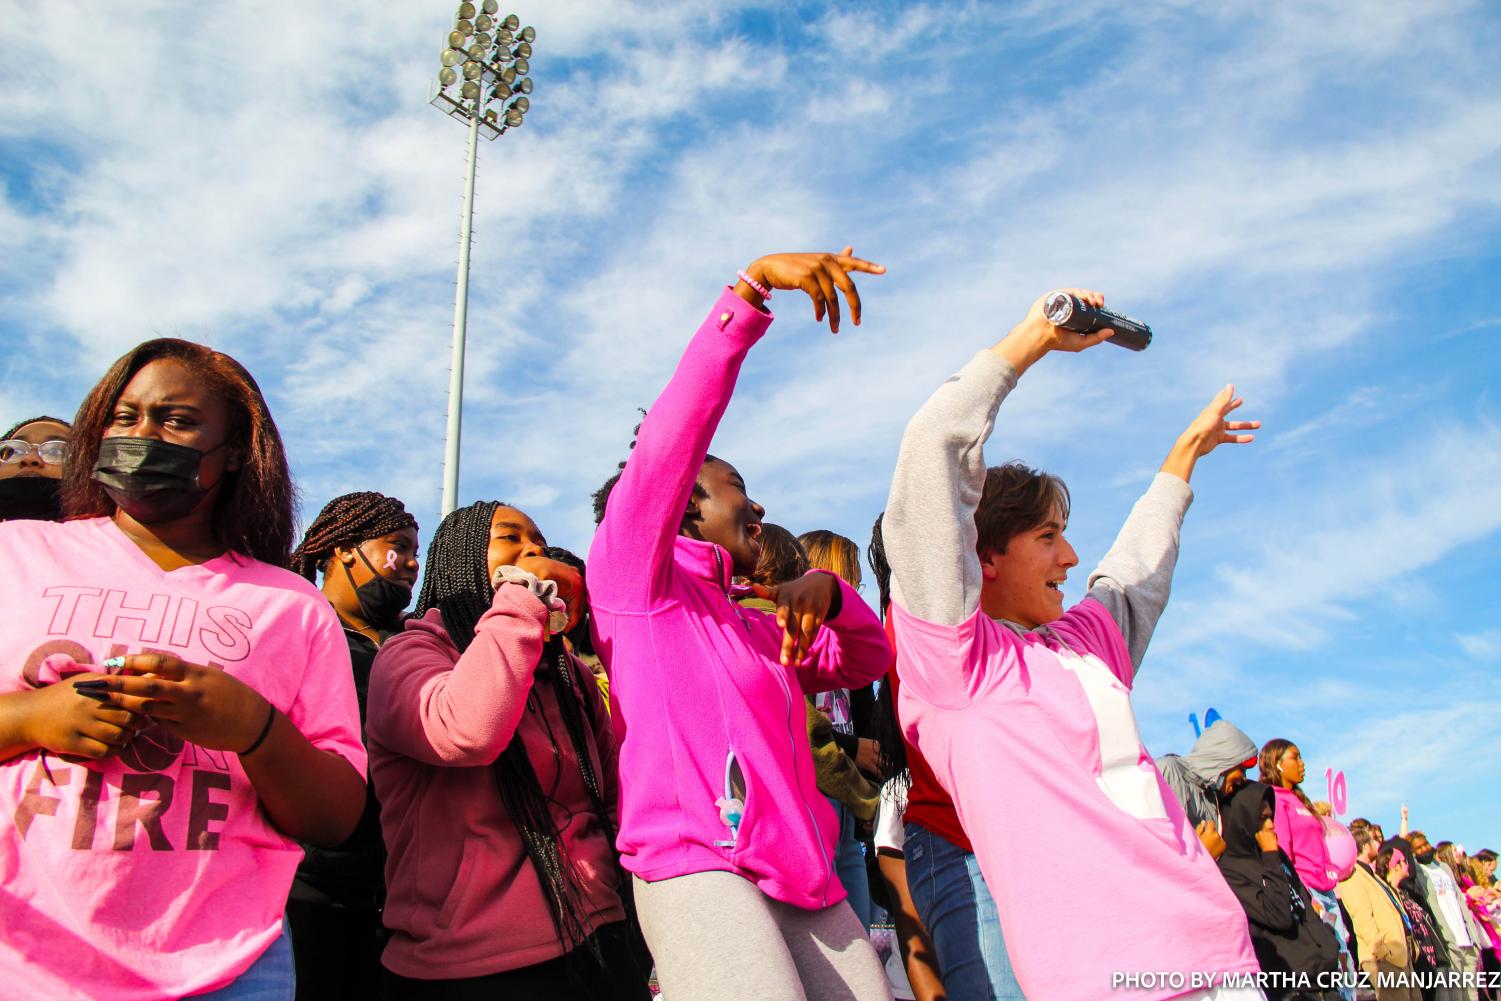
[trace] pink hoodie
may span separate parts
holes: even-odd
[[[381,961],[396,974],[416,979],[475,977],[535,964],[563,955],[547,899],[499,793],[491,766],[516,735],[524,742],[543,790],[548,794],[565,850],[586,892],[587,931],[624,919],[610,845],[592,808],[551,683],[533,684],[545,638],[546,608],[525,587],[504,584],[476,627],[474,640],[461,656],[443,626],[440,611],[432,610],[386,642],[375,659],[369,688],[367,732],[372,774],[381,808],[381,825],[389,853],[385,874],[389,890],[383,921],[393,934]],[[614,741],[593,680],[580,664],[581,687],[598,724],[593,734],[596,769],[607,806],[613,806],[616,791]]]
[[[727,290],[688,346],[671,381],[650,411],[591,546],[587,577],[597,645],[610,673],[613,719],[620,742],[621,824],[618,841],[624,867],[648,882],[711,870],[740,874],[773,899],[812,910],[838,903],[845,895],[830,863],[837,829],[834,812],[817,788],[805,727],[803,693],[864,685],[883,674],[891,652],[879,620],[854,590],[840,582],[841,607],[822,629],[807,663],[796,669],[779,664],[781,636],[772,615],[740,607],[728,598],[732,561],[721,547],[677,535],[687,501],[746,354],[773,319]]]
[[[1307,808],[1293,791],[1274,786],[1275,803],[1274,824],[1279,846],[1291,859],[1298,874],[1310,889],[1326,893],[1332,891],[1338,883],[1338,873],[1333,867],[1329,857],[1322,820]]]

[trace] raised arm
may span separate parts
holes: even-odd
[[[1244,403],[1227,384],[1180,435],[1147,491],[1136,503],[1108,553],[1089,577],[1089,594],[1109,610],[1125,638],[1134,669],[1138,668],[1169,597],[1172,577],[1178,555],[1181,524],[1194,495],[1188,484],[1197,461],[1223,443],[1249,443],[1255,436],[1238,432],[1259,429],[1260,421],[1229,421],[1225,417]]]
[[[1002,341],[978,355],[937,390],[910,421],[903,438],[883,524],[886,551],[892,570],[892,599],[913,617],[938,625],[957,625],[973,615],[979,603],[981,580],[974,515],[982,493],[986,469],[983,446],[990,435],[997,409],[1028,367],[1052,350],[1078,351],[1105,340],[1113,331],[1080,334],[1056,327],[1045,319],[1040,298]],[[1072,290],[1093,305],[1104,304],[1098,293]]]
[[[619,610],[640,609],[663,583],[691,493],[711,441],[729,401],[747,352],[762,336],[773,319],[758,289],[802,289],[812,298],[816,320],[827,316],[831,329],[837,333],[840,317],[836,288],[846,293],[855,323],[859,323],[861,303],[847,272],[855,270],[881,274],[885,268],[851,256],[851,247],[842,254],[776,254],[756,260],[742,273],[748,277],[724,292],[687,347],[672,378],[643,421],[633,451],[612,493],[589,554],[590,589],[599,605]]]

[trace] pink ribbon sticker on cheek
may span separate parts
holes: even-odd
[[[393,570],[397,569],[398,561],[398,555],[394,549],[388,549],[385,558],[384,569],[389,570]]]

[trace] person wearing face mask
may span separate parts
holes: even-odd
[[[322,589],[343,626],[349,649],[362,722],[365,717],[370,670],[380,646],[401,627],[401,616],[410,603],[418,571],[418,523],[399,500],[374,492],[355,492],[332,499],[313,520],[291,558],[290,568],[313,583],[322,573]],[[309,846],[288,900],[288,916],[293,938],[298,998],[308,1001],[345,994],[373,998],[378,991],[384,854],[373,784],[368,784],[365,810],[352,836],[330,850]]]
[[[1217,860],[1221,873],[1246,912],[1253,944],[1263,972],[1277,975],[1268,980],[1267,997],[1272,1001],[1335,1001],[1339,996],[1335,989],[1320,990],[1318,983],[1331,984],[1339,966],[1339,952],[1333,930],[1315,916],[1309,892],[1281,849],[1274,826],[1275,798],[1272,788],[1259,782],[1245,782],[1224,800],[1219,814],[1225,848]],[[1306,977],[1313,989],[1302,989],[1296,977]]]
[[[839,880],[835,864],[836,815],[818,789],[806,728],[804,694],[873,682],[889,663],[890,649],[878,620],[856,591],[833,574],[816,571],[769,590],[775,613],[743,608],[733,600],[732,581],[757,569],[763,509],[750,499],[739,470],[707,452],[746,358],[773,321],[765,304],[773,289],[804,289],[836,332],[841,316],[835,289],[843,290],[858,324],[861,306],[850,273],[885,271],[845,250],[842,254],[776,254],[753,261],[721,296],[686,348],[670,381],[644,419],[628,462],[595,496],[598,525],[588,559],[595,643],[611,675],[615,725],[621,740],[621,862],[632,874],[642,927],[655,959],[663,994],[675,1001],[798,997],[890,999],[886,976]]]
[[[648,961],[630,917],[629,898],[613,846],[617,815],[616,753],[608,715],[588,671],[563,642],[587,602],[583,579],[575,568],[546,556],[546,541],[530,517],[509,504],[479,501],[444,517],[433,538],[415,613],[378,653],[371,678],[367,732],[388,855],[385,924],[392,935],[384,950],[381,998],[425,1001],[540,997],[554,1001],[648,1001]]]
[[[127,1001],[193,996],[228,1001],[293,997],[293,960],[284,921],[286,897],[305,844],[336,845],[353,831],[365,800],[365,759],[347,647],[332,608],[313,585],[285,569],[293,539],[295,492],[279,433],[256,382],[238,362],[208,346],[159,338],[127,352],[89,393],[79,411],[64,486],[67,522],[14,521],[0,525],[0,621],[0,811],[15,827],[0,843],[4,929],[0,933],[0,984],[15,998],[102,997]]]
[[[60,490],[72,429],[68,422],[54,417],[41,416],[27,419],[15,424],[0,437],[0,521],[20,519],[58,521],[62,518]]]

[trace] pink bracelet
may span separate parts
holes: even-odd
[[[739,279],[743,281],[750,287],[764,300],[769,300],[773,297],[770,289],[755,280],[744,271],[737,272]]]

